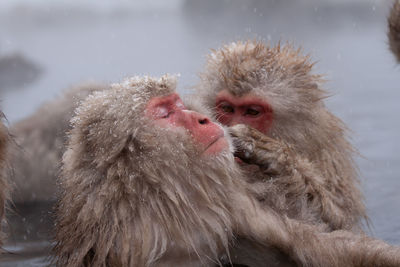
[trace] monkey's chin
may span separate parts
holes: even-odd
[[[229,151],[230,145],[229,147],[229,143],[225,137],[221,137],[219,138],[208,146],[207,148],[203,153],[203,155],[217,155],[224,151]]]

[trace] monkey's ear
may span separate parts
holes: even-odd
[[[107,156],[105,159],[105,163],[110,163],[115,162],[116,159],[120,157],[125,157],[135,155],[135,156],[140,155],[150,150],[154,149],[158,144],[157,140],[159,137],[150,132],[145,134],[142,133],[139,137],[137,133],[141,132],[140,127],[139,127],[129,134],[124,136],[120,138],[115,139],[108,144],[105,144],[105,147],[111,148],[106,152]]]
[[[127,150],[132,137],[129,135],[116,135],[112,136],[103,134],[103,138],[92,138],[89,136],[82,142],[78,142],[78,147],[83,145],[81,143],[85,144],[86,149],[85,149],[87,156],[88,160],[92,161],[94,164],[100,168],[106,167],[113,163],[121,154],[123,154],[125,149]]]
[[[122,154],[126,152],[127,152],[130,138],[130,136],[127,137],[124,137],[116,142],[112,143],[114,144],[110,146],[107,146],[111,148],[107,153],[106,151],[107,155],[106,161],[109,162],[114,162],[116,158],[117,158]]]

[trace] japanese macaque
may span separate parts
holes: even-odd
[[[15,187],[14,193],[12,197],[14,203],[23,203],[47,201],[54,201],[56,198],[56,178],[58,174],[62,156],[65,149],[66,133],[70,128],[69,122],[77,105],[87,96],[95,90],[103,90],[106,88],[103,84],[87,83],[70,89],[60,97],[43,105],[31,116],[18,122],[11,127],[10,132],[15,138],[15,142],[10,149],[10,162],[14,171],[13,180]]]
[[[0,120],[0,247],[2,246],[4,237],[1,231],[1,226],[4,219],[6,203],[9,197],[9,193],[10,189],[6,178],[7,156],[7,149],[9,141],[9,135],[7,130],[3,123]],[[0,117],[3,118],[3,114],[1,112]]]
[[[400,0],[395,0],[395,2],[391,10],[391,12],[388,19],[389,33],[388,31],[389,42],[390,48],[396,57],[398,62],[400,62]]]
[[[234,262],[257,266],[398,266],[400,262],[400,249],[366,237],[342,231],[322,234],[317,227],[292,220],[278,214],[267,206],[262,208],[248,188],[247,182],[240,178],[242,173],[234,159],[230,137],[224,129],[202,114],[186,109],[179,97],[175,92],[176,81],[174,77],[166,75],[158,79],[148,77],[128,79],[122,83],[112,85],[110,89],[90,95],[76,111],[66,151],[64,155],[61,177],[62,194],[57,210],[55,264],[61,266],[213,266],[222,264],[221,258],[230,263],[229,248],[234,242],[250,242],[262,252],[263,260]]]
[[[290,45],[270,47],[261,42],[249,41],[233,43],[215,51],[209,56],[205,70],[201,75],[201,82],[198,87],[198,93],[207,108],[214,111],[215,118],[224,125],[233,126],[231,130],[237,149],[236,156],[242,160],[244,168],[248,168],[248,182],[253,185],[258,199],[278,212],[295,219],[314,224],[325,224],[328,230],[344,229],[358,231],[361,227],[362,219],[367,217],[358,184],[358,179],[352,156],[354,149],[346,139],[346,128],[340,120],[327,110],[323,102],[326,94],[321,87],[322,77],[311,72],[313,66],[308,57],[301,55],[300,49],[296,50]]]

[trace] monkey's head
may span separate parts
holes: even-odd
[[[206,116],[186,109],[179,96],[175,91],[176,81],[175,77],[166,75],[158,79],[147,77],[142,78],[136,77],[128,79],[120,84],[113,84],[110,89],[95,93],[87,98],[77,110],[77,115],[72,121],[73,127],[71,144],[77,147],[73,149],[84,154],[83,159],[88,160],[99,168],[106,167],[120,156],[133,157],[133,162],[141,162],[145,160],[159,158],[165,160],[167,156],[162,154],[169,154],[169,157],[175,157],[177,152],[181,152],[202,155],[213,155],[225,151],[229,151],[229,142],[223,128],[212,122]]]
[[[197,89],[207,107],[214,110],[216,119],[223,124],[230,126],[237,124],[247,124],[274,138],[283,140],[294,145],[301,151],[316,151],[328,141],[333,143],[336,136],[343,134],[342,126],[339,120],[326,110],[322,100],[327,95],[321,88],[322,80],[321,76],[312,73],[313,64],[307,56],[303,56],[300,49],[295,49],[290,45],[270,47],[261,42],[253,41],[232,43],[212,52],[209,56],[204,73],[200,74],[201,82]]]

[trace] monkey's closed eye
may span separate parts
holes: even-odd
[[[170,115],[172,111],[167,107],[161,106],[160,106],[156,108],[154,112],[154,117],[157,118],[161,119],[168,118]]]
[[[182,109],[182,110],[186,109],[186,108],[181,100],[179,98],[179,102],[178,100],[175,104],[178,109]]]
[[[175,112],[171,111],[169,112],[161,117],[161,118],[165,119],[171,117],[169,116]]]

